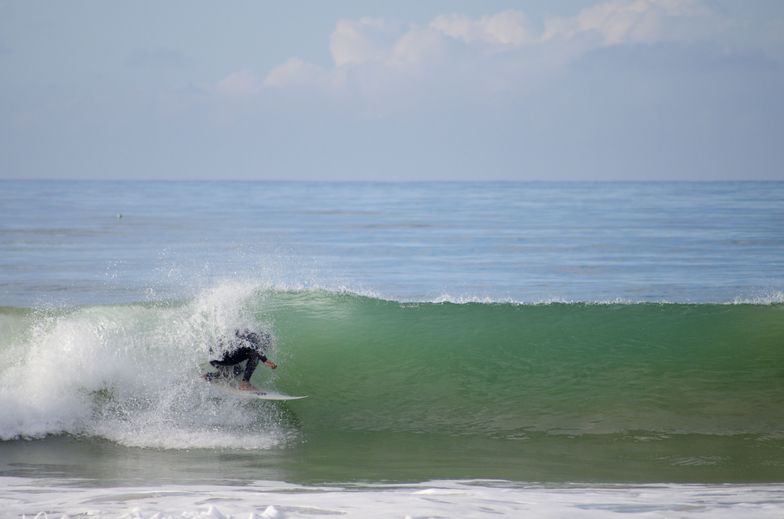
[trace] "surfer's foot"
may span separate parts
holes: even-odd
[[[244,381],[241,381],[239,385],[239,389],[245,391],[252,391],[256,390],[256,388],[248,382],[243,380]]]

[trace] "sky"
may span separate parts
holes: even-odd
[[[0,179],[49,179],[424,180],[614,181],[619,180],[784,180],[784,2],[777,0],[461,0],[207,1],[0,0]]]

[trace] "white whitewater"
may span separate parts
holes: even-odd
[[[407,485],[322,486],[318,487],[292,485],[284,482],[259,482],[246,486],[182,486],[174,485],[102,488],[76,487],[67,481],[23,478],[0,478],[0,502],[11,517],[58,519],[84,517],[135,519],[247,519],[300,519],[339,516],[349,519],[454,517],[469,518],[488,518],[505,517],[545,519],[554,518],[597,519],[620,514],[624,517],[652,519],[677,517],[685,519],[780,518],[784,512],[784,485],[659,485],[543,486],[519,484],[502,481],[436,481]]]

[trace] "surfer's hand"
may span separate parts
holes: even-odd
[[[274,362],[270,360],[268,360],[263,363],[272,369],[276,369],[277,368],[277,364]]]

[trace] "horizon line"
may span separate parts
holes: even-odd
[[[415,184],[438,183],[444,184],[453,183],[479,183],[558,184],[595,183],[662,184],[666,183],[675,184],[733,183],[782,183],[784,179],[674,179],[558,179],[551,180],[535,179],[433,179],[411,180],[391,180],[375,179],[371,180],[345,179],[246,179],[240,178],[218,179],[144,178],[61,178],[49,177],[27,178],[0,178],[0,182],[132,182],[171,183],[175,182],[232,183],[307,183],[360,184]]]

